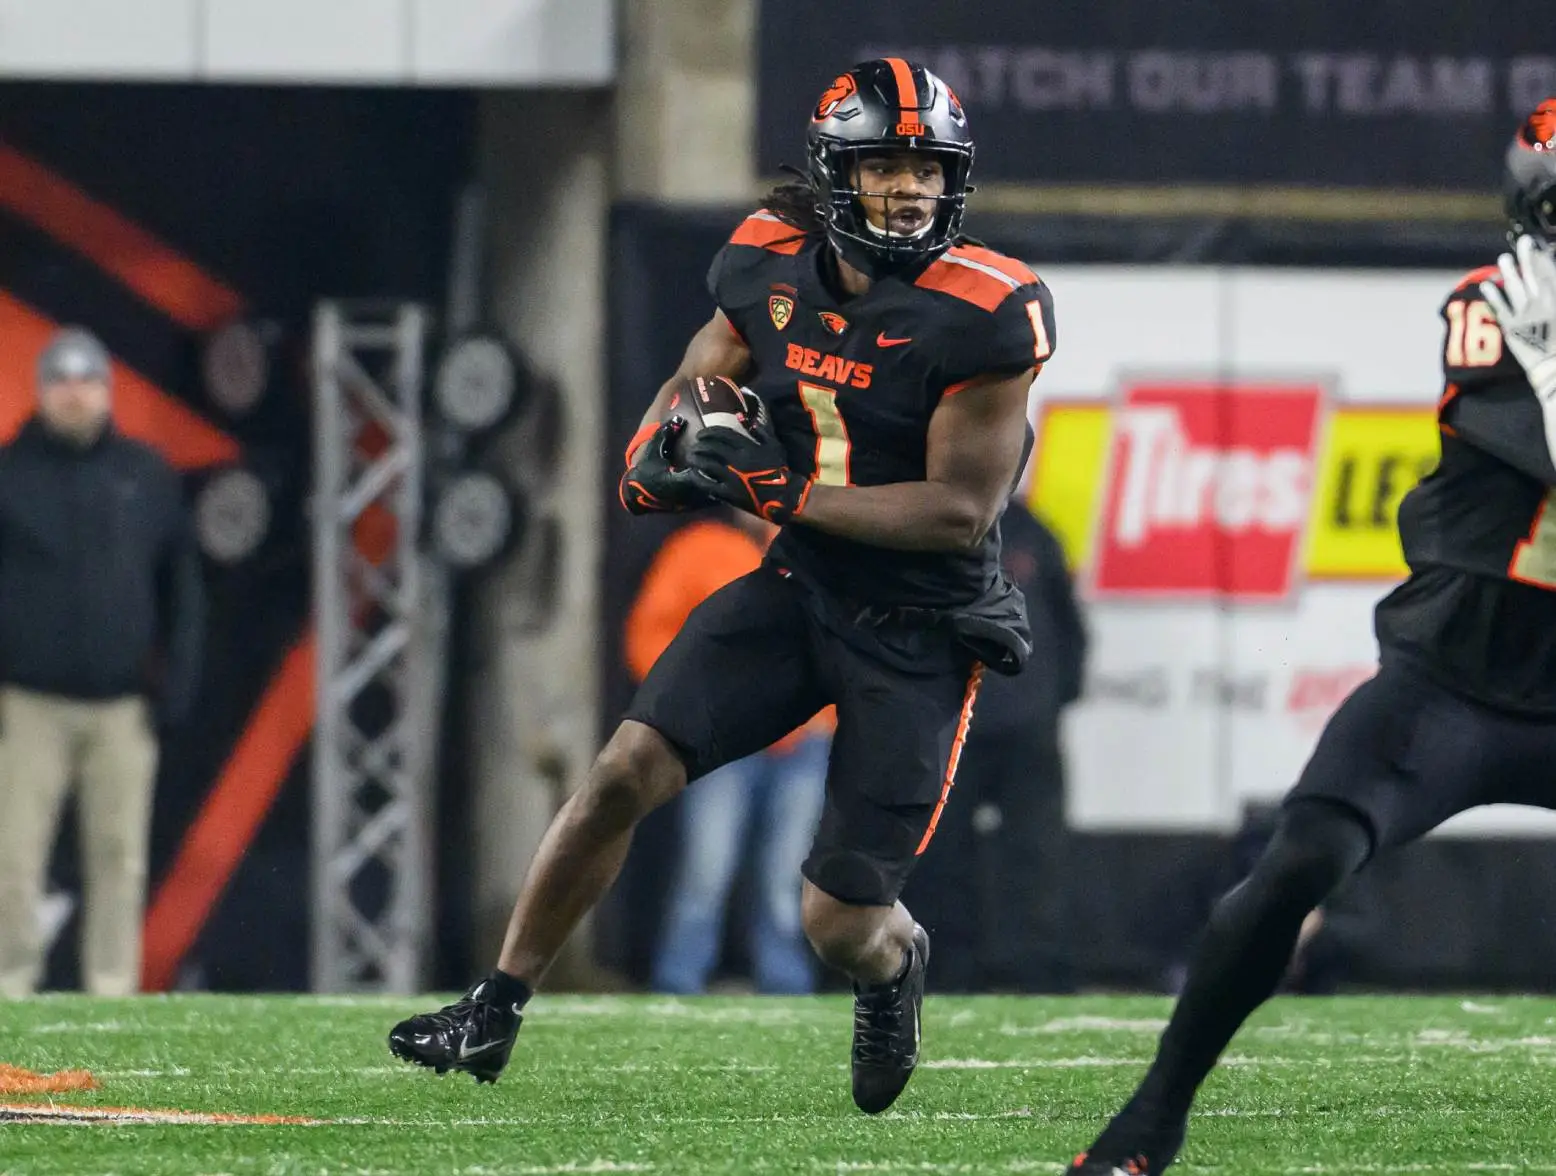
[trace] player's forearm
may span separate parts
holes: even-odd
[[[679,377],[674,377],[663,384],[655,398],[649,405],[642,417],[637,431],[630,442],[625,456],[627,465],[632,466],[642,446],[653,434],[666,415],[677,387],[680,382]]]
[[[977,547],[997,518],[997,511],[966,491],[947,484],[928,481],[871,486],[836,486],[817,484],[811,487],[796,522],[841,537],[876,546],[907,551],[959,551]]]
[[[647,408],[640,423],[638,438],[630,448],[629,461],[650,428],[662,421],[677,391],[687,379],[697,376],[724,376],[738,380],[750,366],[750,352],[745,342],[721,311],[716,311],[712,319],[693,336],[677,370],[660,388],[652,403]]]
[[[683,381],[679,373],[662,384],[655,397],[645,411],[640,421],[640,428],[658,425],[664,418],[678,388]]]

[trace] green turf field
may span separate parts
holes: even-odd
[[[534,1003],[507,1075],[494,1087],[455,1074],[442,1078],[392,1062],[382,1042],[388,1025],[426,1000],[175,997],[112,1001],[59,996],[0,1006],[0,1061],[38,1071],[89,1068],[101,1083],[99,1091],[48,1098],[5,1095],[6,1106],[108,1107],[209,1114],[290,1116],[323,1122],[272,1125],[0,1123],[0,1171],[9,1174],[418,1174],[657,1173],[1048,1173],[1083,1145],[1140,1072],[1168,1006],[1154,998],[931,998],[926,1007],[923,1066],[894,1110],[871,1120],[851,1108],[846,1063],[850,1015],[846,998],[776,999],[538,998]],[[1269,1173],[1556,1172],[1556,1001],[1496,998],[1281,999],[1267,1008],[1233,1045],[1227,1067],[1210,1080],[1178,1172]]]

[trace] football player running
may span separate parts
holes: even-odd
[[[524,881],[496,968],[453,1005],[395,1025],[389,1045],[404,1060],[494,1081],[507,1062],[528,1000],[570,932],[618,876],[637,823],[701,775],[772,744],[831,703],[838,716],[822,817],[802,873],[802,924],[819,958],[853,978],[852,1098],[873,1114],[892,1105],[917,1067],[928,936],[897,898],[950,800],[983,669],[1015,673],[1031,651],[1022,597],[1001,571],[998,519],[1029,449],[1028,390],[1056,343],[1050,294],[1028,267],[961,236],[974,150],[966,112],[945,82],[918,64],[890,57],[861,63],[837,78],[812,109],[804,183],[783,185],[737,227],[712,264],[708,283],[716,309],[648,410],[627,454],[621,501],[633,513],[691,509],[719,499],[781,525],[763,566],[707,599],[656,663],[582,786],[555,818]],[[685,467],[673,464],[679,426],[669,404],[690,377],[726,377],[749,388],[749,433],[709,426],[693,438]]]

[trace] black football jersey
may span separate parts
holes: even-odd
[[[1438,409],[1441,455],[1437,467],[1403,498],[1398,529],[1411,576],[1377,606],[1375,627],[1384,655],[1403,655],[1460,693],[1512,711],[1556,714],[1556,510],[1552,503],[1556,480],[1539,405],[1521,367],[1506,348],[1494,316],[1478,289],[1481,281],[1499,276],[1494,266],[1467,275],[1444,303],[1443,390]]]
[[[874,485],[925,480],[928,424],[940,402],[976,378],[1039,369],[1054,351],[1056,337],[1051,296],[1036,274],[1016,260],[981,247],[955,246],[915,274],[879,280],[863,295],[839,301],[822,278],[825,242],[802,234],[767,212],[746,218],[716,257],[708,274],[712,297],[751,351],[753,366],[745,382],[763,398],[792,469],[827,485]],[[772,560],[796,568],[841,599],[869,606],[954,607],[978,600],[1000,579],[998,529],[975,552],[929,553],[890,550],[830,535],[797,522],[783,529],[770,548]]]

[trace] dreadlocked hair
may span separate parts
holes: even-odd
[[[773,187],[763,199],[761,206],[782,221],[798,230],[795,239],[825,236],[826,227],[816,193],[804,173],[788,165],[782,165],[782,170],[796,177],[796,179],[782,182]]]
[[[798,178],[779,183],[772,188],[763,199],[760,206],[786,224],[797,230],[795,234],[776,243],[826,237],[826,226],[817,195],[804,173],[789,165],[782,165],[780,169]],[[965,234],[958,234],[950,244],[980,247],[986,247],[982,241]]]

